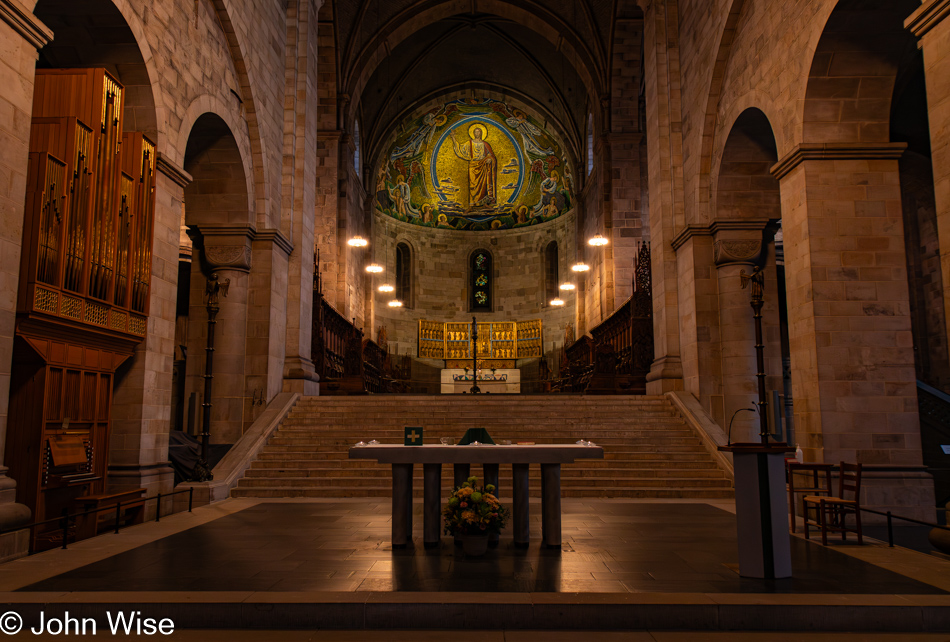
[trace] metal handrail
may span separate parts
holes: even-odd
[[[865,508],[858,506],[858,510],[865,512],[886,516],[887,520],[888,540],[889,547],[894,547],[893,528],[893,519],[897,519],[921,525],[948,531],[950,531],[950,527],[930,522],[915,519],[898,515],[894,515],[891,511],[878,511],[873,509]]]
[[[26,530],[30,531],[28,555],[34,554],[33,545],[33,539],[34,529],[38,526],[53,523],[60,523],[62,530],[62,549],[67,549],[70,520],[102,512],[115,510],[116,516],[116,525],[114,533],[118,534],[122,526],[121,519],[123,502],[117,501],[114,507],[110,505],[73,514],[67,513],[55,518],[33,522],[29,524],[0,530],[0,535]],[[158,493],[152,497],[140,498],[125,502],[125,506],[141,503],[143,505],[149,501],[157,500],[155,521],[159,523],[161,516],[161,499],[170,497],[188,492],[188,512],[192,512],[194,487],[166,494]]]

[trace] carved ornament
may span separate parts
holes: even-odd
[[[717,266],[721,266],[733,264],[753,264],[757,263],[763,250],[763,245],[761,239],[741,239],[737,240],[716,240],[714,244],[714,259]]]

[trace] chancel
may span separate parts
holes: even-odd
[[[0,176],[0,582],[12,613],[69,604],[103,625],[107,608],[91,593],[129,591],[129,612],[157,603],[143,618],[181,617],[175,628],[435,629],[446,626],[445,605],[465,603],[472,592],[497,593],[498,618],[459,621],[457,628],[635,631],[684,627],[700,630],[870,630],[885,607],[893,631],[948,630],[950,472],[950,140],[950,0],[290,0],[256,1],[1,0]],[[489,538],[477,561],[456,544],[468,536]],[[805,525],[820,527],[824,540],[801,538]]]

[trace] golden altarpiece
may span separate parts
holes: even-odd
[[[477,347],[476,354],[479,368],[514,368],[518,359],[538,358],[542,356],[543,341],[541,320],[477,322]],[[445,360],[445,368],[453,369],[471,368],[473,361],[471,339],[472,322],[441,322],[419,319],[418,336],[418,354],[420,358]]]
[[[146,336],[154,213],[155,144],[140,133],[123,132],[123,87],[104,69],[38,69],[36,75],[12,374],[6,465],[18,483],[16,500],[30,507],[36,521],[59,517],[79,496],[102,493],[105,487],[114,378],[116,371]],[[34,546],[42,549],[55,543],[61,531],[36,528]]]

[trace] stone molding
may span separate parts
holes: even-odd
[[[38,50],[42,48],[52,40],[54,36],[53,32],[44,24],[36,18],[32,11],[28,9],[17,0],[0,0],[0,18],[27,41]]]
[[[909,16],[903,26],[910,31],[916,38],[921,38],[938,25],[946,18],[950,15],[950,0],[924,0],[921,7]]]
[[[747,232],[754,231],[761,232],[770,224],[770,219],[746,219],[742,220],[720,220],[714,221],[708,225],[688,225],[672,239],[671,245],[676,252],[692,238],[699,236],[719,236],[725,233],[734,232]]]
[[[278,229],[265,229],[256,233],[252,241],[270,242],[279,248],[284,254],[288,256],[293,252],[294,246],[292,242]]]
[[[802,143],[775,164],[770,171],[775,178],[780,180],[786,176],[803,162],[814,160],[868,160],[897,159],[901,157],[907,147],[906,143]]]
[[[167,155],[159,151],[156,160],[156,170],[166,176],[183,189],[189,185],[193,180],[192,176],[182,168],[169,159]]]

